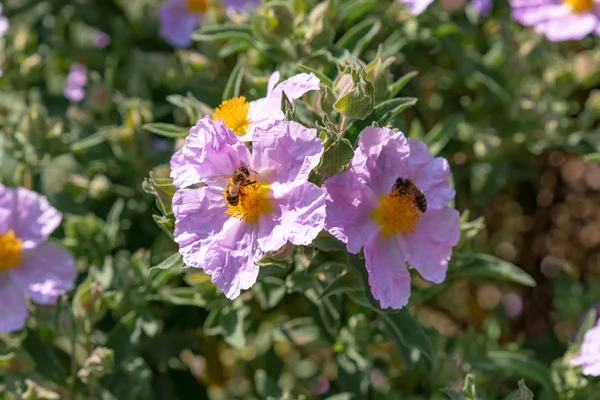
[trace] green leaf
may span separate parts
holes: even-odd
[[[585,155],[584,157],[584,161],[593,162],[600,162],[600,152],[596,152],[598,153],[593,153]]]
[[[520,284],[531,287],[537,286],[535,280],[528,274],[520,268],[513,264],[490,255],[481,253],[473,254],[463,254],[459,253],[454,256],[452,260],[454,265],[448,270],[448,278],[453,279],[459,277],[482,277],[503,280]]]
[[[350,29],[340,38],[336,44],[336,47],[349,50],[351,54],[357,57],[360,55],[381,29],[381,21],[377,19],[369,18],[357,24]]]
[[[341,7],[340,12],[340,20],[347,26],[361,19],[371,10],[379,4],[379,0],[353,0],[353,1],[345,3],[343,7]]]
[[[148,131],[161,136],[177,139],[178,138],[186,138],[189,133],[189,128],[185,128],[176,126],[171,124],[163,123],[149,123],[143,125],[142,128]]]
[[[351,400],[355,398],[355,394],[347,392],[343,392],[345,393],[339,393],[337,394],[326,398],[325,400]]]
[[[339,277],[334,281],[320,294],[319,299],[322,299],[335,294],[340,294],[344,293],[348,291],[359,291],[364,289],[362,279],[360,275],[357,271],[353,269],[349,269],[347,272]]]
[[[320,83],[332,89],[333,89],[333,82],[331,79],[321,72],[317,70],[302,64],[296,64],[296,69],[302,72],[307,73],[313,73],[320,81]]]
[[[408,73],[403,76],[398,80],[391,85],[390,85],[389,89],[390,93],[389,98],[392,99],[408,84],[408,82],[418,75],[418,71],[413,71]]]
[[[399,354],[409,365],[413,363],[411,354],[414,349],[419,350],[422,355],[425,356],[430,364],[433,362],[433,348],[427,336],[421,326],[410,314],[405,307],[397,312],[393,313],[387,313],[382,311],[378,311],[380,316],[392,338],[398,350]]]
[[[417,98],[396,98],[382,102],[374,107],[373,112],[366,119],[354,121],[348,128],[345,135],[352,143],[355,143],[360,133],[365,127],[370,126],[375,122],[380,126],[384,126],[403,111],[415,105],[417,102]]]
[[[248,50],[254,48],[253,44],[245,41],[241,41],[237,42],[235,41],[231,41],[222,46],[218,53],[219,57],[224,58],[238,53],[247,51]]]
[[[172,255],[156,266],[152,267],[148,270],[148,278],[151,282],[152,287],[159,288],[174,277],[182,273],[184,265],[181,254],[177,252]]]
[[[205,307],[207,303],[200,293],[194,288],[188,287],[179,287],[175,288],[165,288],[160,290],[159,293],[151,298],[169,304],[201,307]]]
[[[317,171],[324,179],[337,173],[350,163],[354,155],[354,150],[351,143],[348,139],[338,137],[338,138],[325,149],[321,162],[317,169]]]
[[[287,288],[284,280],[273,276],[266,276],[260,280],[257,284],[252,287],[256,298],[259,302],[263,310],[268,310],[276,306],[283,298],[287,292]]]
[[[234,68],[229,78],[225,88],[223,92],[222,101],[225,101],[239,96],[242,82],[243,78],[244,68],[243,64],[239,63]]]
[[[517,376],[532,380],[543,386],[546,391],[550,394],[552,399],[556,399],[557,397],[551,377],[550,369],[543,364],[521,353],[517,353],[501,350],[487,352],[487,355],[477,357],[471,361],[472,366],[476,369],[486,370],[512,376]]]
[[[328,252],[329,251],[345,251],[346,245],[333,236],[327,232],[323,231],[317,236],[313,242],[314,247],[321,250]]]
[[[452,400],[469,400],[460,393],[456,391],[453,389],[446,388],[441,390]]]
[[[250,27],[228,24],[221,24],[217,25],[211,25],[203,26],[192,34],[192,39],[199,41],[231,40],[234,41],[245,41],[250,43],[254,42],[251,29]]]
[[[597,313],[596,309],[591,309],[586,315],[580,326],[576,336],[572,344],[579,346],[581,345],[584,336],[587,331],[595,326],[597,319]]]
[[[84,139],[77,141],[71,144],[70,150],[75,153],[79,153],[85,151],[106,141],[119,135],[121,131],[121,127],[109,127],[92,134]]]
[[[474,375],[470,373],[466,375],[462,390],[463,394],[469,399],[474,399],[472,400],[478,399],[477,389],[475,381]]]
[[[463,115],[454,115],[438,123],[425,135],[424,140],[433,156],[437,156],[440,152],[447,144],[452,137],[456,132],[458,123],[463,120]]]

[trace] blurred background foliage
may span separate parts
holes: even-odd
[[[492,17],[480,17],[456,0],[439,0],[417,19],[395,0],[264,1],[253,13],[227,15],[221,6],[208,11],[190,49],[174,49],[158,36],[157,0],[10,0],[2,3],[12,26],[1,42],[4,75],[0,78],[0,178],[4,184],[25,186],[46,195],[66,216],[55,236],[78,257],[78,288],[55,307],[36,307],[24,332],[0,336],[0,397],[10,399],[297,399],[531,399],[600,399],[600,384],[567,363],[578,351],[582,333],[595,323],[595,309],[600,297],[600,166],[582,158],[598,149],[600,106],[600,49],[596,38],[555,44],[512,21],[507,3],[495,2]],[[338,71],[366,65],[366,80],[374,85],[374,112],[364,120],[352,120],[346,137],[351,144],[362,126],[375,122],[393,126],[428,143],[433,153],[446,157],[452,165],[457,207],[463,214],[462,237],[445,283],[434,287],[413,275],[414,289],[408,309],[389,314],[371,306],[354,280],[337,278],[351,261],[331,237],[321,236],[313,247],[277,255],[266,261],[257,284],[234,301],[228,301],[200,271],[184,269],[171,238],[169,160],[190,126],[235,93],[253,99],[264,96],[269,75],[278,69],[285,78],[299,72],[317,72],[325,88],[318,95],[312,94],[288,113],[326,130],[333,103],[340,95]],[[77,104],[62,97],[71,64],[83,64],[89,72],[85,99]],[[328,155],[347,157],[343,144],[335,142]],[[98,47],[95,41],[103,31],[111,37],[110,45]],[[324,177],[335,172],[324,167],[319,171]]]

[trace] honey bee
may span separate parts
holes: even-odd
[[[398,178],[395,183],[392,189],[393,195],[397,196],[400,195],[408,195],[420,211],[424,213],[427,209],[427,201],[424,192],[420,189],[409,179]]]
[[[233,206],[237,206],[239,202],[240,188],[241,186],[245,186],[256,182],[250,180],[250,171],[246,166],[242,166],[232,174],[225,188],[226,197],[227,203]]]

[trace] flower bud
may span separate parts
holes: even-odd
[[[252,28],[254,33],[259,37],[266,41],[276,40],[290,36],[294,33],[294,14],[292,9],[286,2],[280,1],[273,1],[265,4],[255,10],[252,17]]]
[[[333,106],[335,110],[349,118],[365,119],[372,112],[374,104],[374,87],[372,83],[366,80],[366,74],[364,70],[352,70],[353,81],[352,85],[347,85],[347,78],[343,78],[338,81],[338,87],[343,90],[339,95],[338,99]]]
[[[387,99],[389,94],[388,89],[391,82],[392,75],[389,71],[389,66],[395,61],[395,57],[390,57],[384,60],[381,53],[381,48],[379,48],[377,55],[367,66],[365,70],[367,74],[367,80],[374,85],[374,100],[379,101]]]
[[[335,20],[337,15],[338,5],[338,0],[328,0],[315,6],[308,17],[308,25],[306,29],[304,37],[313,47],[317,48],[329,46],[333,41],[335,37]]]
[[[77,376],[81,379],[83,383],[87,384],[90,382],[96,382],[109,373],[112,369],[114,365],[114,354],[113,350],[103,347],[97,347],[85,361],[83,367],[78,371]]]

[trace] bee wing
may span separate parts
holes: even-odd
[[[217,175],[208,177],[202,179],[202,182],[208,186],[214,186],[218,187],[223,188],[227,185],[228,182],[231,177],[231,175]]]

